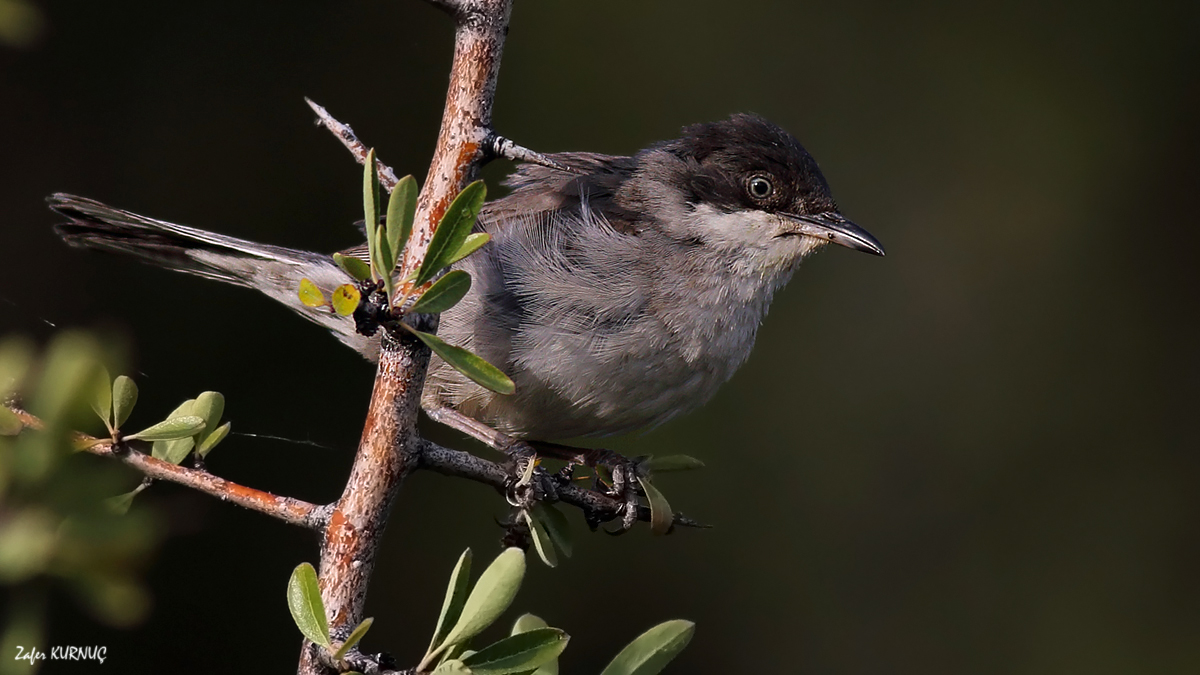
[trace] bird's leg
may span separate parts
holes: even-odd
[[[515,449],[519,451],[518,446],[523,445],[522,441],[494,429],[488,425],[464,414],[451,407],[436,401],[426,400],[422,402],[422,410],[433,420],[467,435],[495,450],[511,455]]]
[[[573,466],[604,467],[612,476],[611,494],[622,500],[622,523],[617,532],[622,533],[630,529],[638,517],[637,463],[617,453],[604,449],[587,449],[540,441],[524,441],[499,431],[436,400],[422,401],[422,408],[431,419],[467,435],[495,450],[505,453],[512,461],[509,479],[516,488],[526,473],[525,469],[537,454],[566,461],[569,465],[555,477],[560,481],[570,481]]]
[[[421,408],[433,420],[467,435],[495,450],[502,452],[510,458],[509,475],[509,493],[527,486],[521,484],[528,476],[531,464],[536,458],[536,451],[527,443],[494,429],[490,426],[466,415],[453,408],[435,400],[424,400]],[[513,501],[514,496],[509,494],[509,502]]]

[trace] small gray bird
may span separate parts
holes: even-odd
[[[475,281],[464,301],[442,315],[439,334],[449,342],[470,349],[509,374],[517,391],[508,397],[483,389],[434,356],[423,397],[426,410],[450,409],[515,437],[543,440],[612,435],[653,427],[705,403],[749,356],[759,326],[776,291],[787,282],[803,258],[830,242],[881,256],[884,248],[869,233],[842,217],[817,164],[794,137],[759,116],[737,114],[728,120],[686,127],[680,138],[651,146],[630,157],[568,152],[548,156],[572,171],[524,165],[506,180],[512,194],[486,204],[475,229],[492,234],[491,243],[455,266],[469,272]],[[135,255],[156,265],[259,290],[330,331],[369,359],[377,359],[379,338],[359,335],[352,320],[302,305],[296,294],[301,277],[328,291],[350,280],[329,256],[251,242],[144,217],[75,196],[58,194],[49,197],[50,207],[70,220],[57,228],[68,244]],[[365,245],[346,253],[366,259]]]

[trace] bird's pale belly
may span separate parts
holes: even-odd
[[[561,439],[584,436],[610,436],[653,427],[701,405],[709,400],[726,378],[705,364],[692,366],[662,354],[660,358],[634,357],[618,363],[603,364],[589,363],[587,358],[510,372],[517,387],[513,396],[502,396],[481,389],[454,405],[459,411],[514,436],[541,439]],[[436,384],[462,377],[439,361],[435,365],[430,379]],[[450,386],[459,392],[475,386],[456,381]]]
[[[646,316],[636,325],[626,325],[607,333],[565,329],[562,322],[519,330],[506,341],[511,345],[506,370],[517,386],[515,394],[508,396],[497,395],[466,380],[462,375],[437,359],[431,367],[430,384],[443,402],[497,429],[519,437],[546,440],[586,436],[608,436],[654,427],[706,403],[750,353],[760,315],[755,314],[729,326],[731,316],[697,324],[694,329],[668,324],[660,317]],[[461,330],[453,317],[443,316],[449,333]],[[476,334],[473,346],[484,354],[488,353]]]

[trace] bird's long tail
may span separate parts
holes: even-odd
[[[57,233],[72,247],[92,248],[134,256],[151,264],[207,278],[266,291],[263,287],[264,275],[279,277],[278,282],[294,275],[296,284],[302,274],[288,274],[288,267],[300,271],[311,265],[334,267],[328,258],[303,251],[257,243],[142,216],[89,199],[57,192],[47,199],[50,208],[69,220],[54,227]]]
[[[150,264],[206,278],[255,289],[284,304],[306,318],[330,329],[344,342],[372,359],[377,349],[376,342],[355,334],[353,321],[322,310],[306,307],[299,301],[297,293],[301,278],[308,278],[328,294],[337,286],[350,280],[329,257],[305,251],[257,243],[142,216],[89,199],[57,192],[48,198],[50,208],[68,220],[56,226],[57,233],[71,246],[97,249],[134,256]]]

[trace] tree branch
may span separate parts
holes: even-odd
[[[369,150],[357,137],[349,125],[344,124],[330,115],[325,108],[306,97],[305,100],[318,117],[318,124],[326,128],[337,137],[352,154],[360,165],[366,162]],[[390,193],[398,181],[393,169],[376,159],[377,170],[381,186]]]
[[[86,451],[96,455],[112,458],[136,469],[149,478],[177,483],[220,499],[267,515],[291,524],[319,531],[325,526],[329,508],[247,487],[219,477],[205,471],[180,466],[153,457],[134,447],[114,447],[110,441],[87,447]],[[28,412],[14,408],[10,408],[27,427],[37,430],[43,429],[41,420]],[[79,441],[86,442],[99,440],[85,434],[78,434]]]
[[[491,134],[492,110],[501,57],[511,12],[512,0],[442,0],[434,3],[450,10],[456,21],[455,48],[443,117],[433,157],[418,201],[417,224],[406,248],[400,271],[402,278],[417,268],[423,258],[436,225],[456,195],[474,178],[487,155],[486,144]]]
[[[443,475],[464,478],[491,486],[502,494],[509,488],[508,483],[511,473],[500,465],[467,452],[450,449],[422,439],[420,446],[420,469],[430,470]],[[621,515],[623,501],[598,491],[571,484],[554,484],[542,490],[557,501],[577,507],[582,510],[590,522],[604,522],[615,519]],[[679,513],[674,513],[674,525],[702,528],[706,526]],[[638,506],[638,520],[650,522],[650,509],[644,506]],[[544,477],[553,480],[549,475]]]
[[[384,332],[373,394],[360,442],[344,493],[335,504],[321,546],[320,586],[331,632],[341,638],[361,621],[370,576],[391,505],[405,476],[417,465],[420,446],[416,425],[420,399],[429,360],[429,350],[403,330],[389,334]],[[450,8],[456,21],[455,51],[441,128],[431,164],[418,200],[416,220],[400,268],[401,279],[417,268],[426,251],[434,229],[454,197],[474,178],[485,156],[485,143],[489,135],[494,92],[512,0],[463,0],[454,3],[443,0],[438,5]],[[305,642],[298,669],[299,675],[319,675],[326,670],[310,643]],[[346,134],[336,132],[350,148]]]

